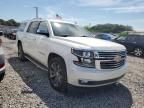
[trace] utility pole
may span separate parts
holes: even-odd
[[[36,12],[36,18],[38,18],[38,7],[32,7],[35,8]]]

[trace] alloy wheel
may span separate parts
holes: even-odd
[[[61,64],[56,63],[58,62],[53,62],[52,64],[51,62],[50,69],[50,74],[49,79],[50,77],[51,83],[52,83],[54,87],[59,87],[63,84],[63,80],[62,69],[60,65]]]
[[[134,51],[134,55],[139,57],[142,56],[143,52],[144,51],[140,48],[136,48]]]

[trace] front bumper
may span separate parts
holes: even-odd
[[[124,65],[124,66],[118,69],[112,70],[99,70],[92,68],[86,68],[74,65],[73,64],[70,72],[68,72],[68,83],[75,86],[93,87],[105,85],[111,84],[117,81],[121,78],[123,77],[126,72],[127,64]]]

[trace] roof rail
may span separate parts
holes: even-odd
[[[43,18],[34,18],[31,20],[36,20],[37,19],[41,20]]]

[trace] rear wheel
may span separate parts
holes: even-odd
[[[143,49],[141,48],[135,48],[134,51],[134,55],[138,57],[141,57],[144,53]]]
[[[18,56],[21,61],[25,61],[26,59],[24,55],[24,53],[23,48],[21,43],[19,43],[18,46]]]
[[[56,57],[52,58],[49,62],[49,80],[52,87],[58,91],[63,92],[67,91],[67,79],[66,68],[65,63],[63,59],[59,57]]]

